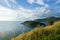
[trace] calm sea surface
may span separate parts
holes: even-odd
[[[33,29],[35,27],[29,27],[24,25],[19,22],[21,21],[0,21],[0,40],[5,40],[6,39],[7,40],[9,38],[14,37],[24,32],[27,32]]]

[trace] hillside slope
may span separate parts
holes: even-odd
[[[13,40],[60,40],[60,21],[57,22],[53,24],[55,25],[43,27],[37,27],[29,32],[27,33],[23,33],[15,38],[10,39]]]
[[[26,21],[21,24],[23,24],[29,26],[35,26],[36,27],[38,25],[43,26],[41,25],[45,26],[49,25],[50,23],[50,25],[53,24],[55,24],[53,23],[60,20],[60,17],[48,17],[50,18],[38,19],[30,21]]]

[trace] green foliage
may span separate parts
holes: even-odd
[[[60,21],[55,23],[53,24],[55,25],[43,27],[37,27],[31,31],[27,33],[23,33],[15,38],[10,39],[13,40],[60,40]]]

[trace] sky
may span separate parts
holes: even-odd
[[[22,21],[31,20],[38,19],[46,17],[55,16],[60,16],[60,0],[0,0],[0,21]]]

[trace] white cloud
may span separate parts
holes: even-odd
[[[10,1],[15,4],[17,4],[16,1],[17,0],[0,0],[0,3],[9,7],[13,7],[11,5],[13,4],[10,4]]]
[[[16,10],[11,9],[1,6],[0,7],[0,21],[19,21],[17,20],[23,21],[23,19],[28,20],[28,18],[32,17],[34,15],[32,10],[28,10],[23,8],[20,8]]]
[[[39,4],[43,4],[42,5],[44,4],[43,0],[37,0],[38,5]]]
[[[31,4],[35,1],[33,0],[27,0],[28,2],[29,3]]]
[[[32,20],[40,18],[41,15],[45,12],[47,5],[44,7],[37,8],[34,10],[30,10],[23,8],[19,6],[17,10],[10,9],[2,6],[0,6],[0,21],[19,21],[17,20],[21,21],[28,20]],[[2,0],[10,7],[12,5],[10,5],[8,0]],[[43,3],[42,0],[40,1],[41,0],[37,0],[37,3],[40,3],[38,2]],[[16,3],[15,0],[9,0],[12,1],[14,3]],[[34,0],[29,0],[31,1],[27,0],[30,2],[34,2]]]
[[[32,20],[40,18],[41,15],[45,12],[46,8],[47,7],[40,7],[42,8],[38,8],[34,10],[30,10],[22,8],[21,8],[18,10],[17,11],[18,15],[17,13],[18,17],[17,16],[18,20],[24,20],[22,21],[26,20],[24,21],[28,20]]]
[[[29,18],[34,15],[31,13],[31,10],[27,10],[22,8],[15,10],[11,9],[1,6],[0,7],[0,21],[16,21],[20,20],[21,21],[22,19],[22,22],[24,18],[26,21],[26,18]]]
[[[30,2],[30,4],[35,3],[42,4],[43,5],[44,4],[43,0],[27,0],[29,4]]]
[[[60,0],[57,0],[56,4],[60,3]]]
[[[10,6],[9,1],[7,0],[0,0],[0,2],[1,4]]]
[[[17,20],[21,21],[32,20],[40,18],[41,15],[45,12],[46,8],[47,7],[36,8],[35,10],[31,10],[25,9],[21,7],[18,8],[20,9],[15,10],[11,9],[1,6],[0,7],[0,21],[19,21]]]
[[[48,14],[52,11],[48,9],[45,13],[46,14]]]
[[[6,8],[2,6],[0,6],[0,21],[11,21],[16,20],[16,14],[14,10]]]

